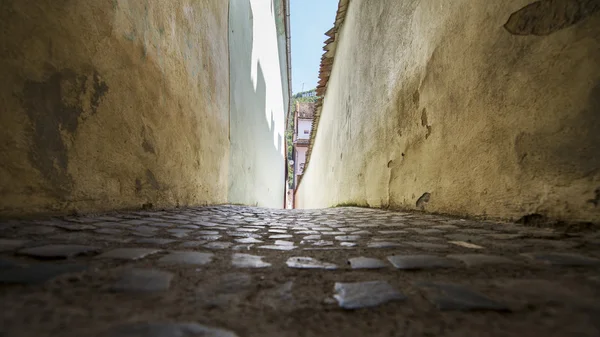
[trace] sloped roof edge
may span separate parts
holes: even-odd
[[[314,114],[314,118],[312,126],[308,148],[306,155],[304,173],[308,169],[313,147],[319,124],[323,105],[323,101],[326,95],[328,83],[333,67],[336,51],[337,42],[341,28],[345,20],[346,15],[350,0],[339,0],[336,16],[333,27],[324,34],[329,38],[325,41],[323,49],[325,51],[321,59],[319,75],[319,80],[317,90],[317,94],[319,97],[315,105],[316,107]],[[299,179],[296,185],[296,191],[297,191],[302,181],[303,174]]]

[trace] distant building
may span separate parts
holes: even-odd
[[[300,177],[304,172],[306,158],[306,154],[309,145],[315,108],[315,103],[309,102],[302,103],[297,101],[294,116],[294,124],[295,126],[293,138],[294,178],[295,186],[297,183],[299,175]]]

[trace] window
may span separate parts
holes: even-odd
[[[308,134],[311,132],[308,130],[304,130],[304,134]]]

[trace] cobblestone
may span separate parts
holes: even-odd
[[[388,259],[393,265],[397,269],[411,270],[424,269],[443,268],[447,268],[456,266],[456,263],[449,259],[441,257],[429,255],[418,255],[403,255],[389,256]]]
[[[306,269],[326,269],[330,270],[337,269],[337,266],[334,264],[320,261],[316,259],[309,257],[291,257],[286,261],[287,266],[291,268]]]
[[[333,296],[338,302],[340,307],[347,309],[356,309],[377,306],[392,301],[404,300],[407,298],[385,281],[371,281],[369,282],[347,283],[335,283],[334,291],[338,293]]]
[[[102,254],[96,257],[99,258],[122,259],[125,260],[136,260],[141,259],[149,255],[154,254],[159,252],[160,250],[156,249],[134,248],[118,248],[120,249],[115,249]]]
[[[508,307],[485,296],[464,286],[460,285],[444,283],[429,282],[425,283],[421,283],[420,286],[426,288],[431,288],[439,294],[430,296],[430,301],[434,303],[440,310],[482,310],[505,311],[509,311]]]
[[[88,255],[98,253],[101,248],[93,246],[75,245],[46,245],[42,246],[24,249],[18,251],[18,254],[32,257],[42,259],[62,259],[71,258],[80,255]]]
[[[119,292],[152,292],[165,291],[169,289],[173,275],[174,274],[168,272],[154,269],[131,269],[123,272],[117,282],[112,285],[111,290]]]
[[[514,224],[459,219],[421,213],[395,212],[361,208],[342,208],[288,211],[237,206],[213,206],[160,211],[118,212],[96,216],[51,218],[0,223],[0,302],[11,310],[0,311],[0,335],[60,336],[150,334],[211,335],[181,328],[181,322],[199,322],[226,328],[224,333],[238,333],[242,336],[399,335],[468,335],[475,331],[480,335],[538,335],[571,336],[575,330],[582,336],[597,336],[599,331],[595,318],[600,312],[598,288],[600,282],[598,233],[587,230],[562,232],[555,229],[526,227]],[[438,310],[455,311],[456,316],[439,316]],[[354,314],[341,309],[361,309]]]
[[[77,273],[86,270],[87,266],[80,264],[37,264],[28,266],[3,269],[0,275],[0,283],[17,284],[36,284],[43,283],[64,274]]]
[[[212,261],[214,254],[210,253],[195,252],[185,251],[175,251],[157,260],[162,263],[169,264],[181,264],[202,265],[210,263]]]
[[[375,269],[384,268],[388,266],[384,261],[377,259],[373,258],[361,257],[358,257],[354,258],[349,258],[348,262],[354,270],[355,269]]]
[[[135,323],[114,327],[102,335],[102,337],[130,337],[134,336],[147,337],[237,337],[237,335],[230,331],[222,329],[210,327],[195,323],[158,323],[152,322],[150,323]]]

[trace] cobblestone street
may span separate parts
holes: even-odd
[[[598,336],[600,332],[600,234],[581,228],[567,230],[529,227],[506,223],[480,222],[420,213],[407,213],[357,208],[337,208],[317,210],[276,210],[236,206],[220,206],[161,211],[146,211],[88,216],[2,222],[0,229],[0,297],[1,309],[0,336],[401,336]]]

